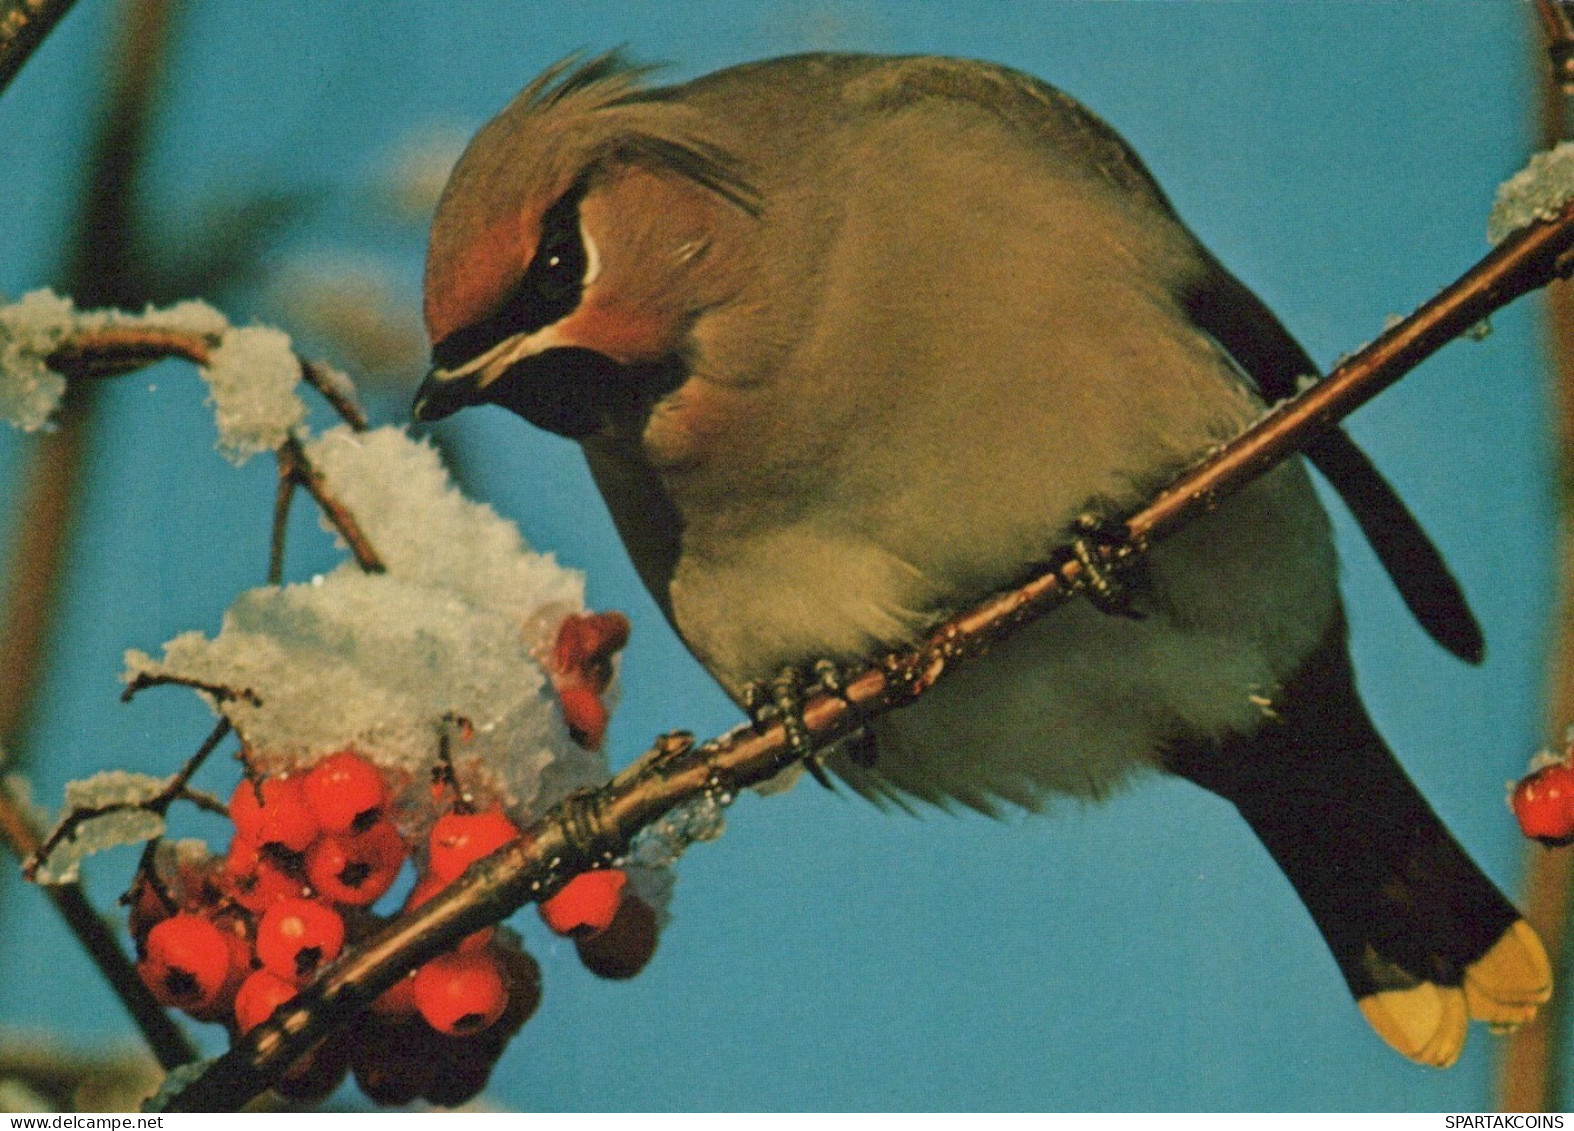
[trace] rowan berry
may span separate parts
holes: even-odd
[[[287,898],[272,904],[263,914],[257,925],[256,951],[263,967],[280,977],[298,984],[310,979],[319,968],[335,959],[342,950],[345,939],[344,921],[336,911],[324,904],[309,899]]]
[[[1512,792],[1511,805],[1524,835],[1550,846],[1560,846],[1574,843],[1574,767],[1566,763],[1555,763],[1543,767],[1521,780]]]
[[[405,843],[392,823],[385,819],[377,819],[362,832],[324,835],[307,851],[305,863],[307,878],[320,895],[335,902],[357,906],[368,906],[386,893],[393,884],[407,856]]]
[[[655,952],[659,935],[656,913],[644,900],[631,893],[626,895],[613,921],[607,929],[593,936],[575,938],[575,945],[580,960],[589,971],[603,978],[621,980],[634,977],[648,964]]]
[[[321,830],[318,820],[307,806],[299,777],[274,776],[257,781],[243,779],[231,796],[229,814],[238,835],[261,846],[276,845],[290,852],[299,853],[306,850]]]
[[[610,713],[598,694],[589,687],[577,685],[565,685],[558,689],[559,699],[568,731],[572,740],[581,747],[588,750],[600,749],[610,718]]]
[[[203,1010],[211,1007],[223,992],[231,966],[231,949],[222,932],[208,918],[182,911],[153,926],[148,932],[144,959],[137,965],[141,978],[161,1004],[192,1010]]]
[[[244,1034],[270,1018],[277,1009],[297,995],[298,987],[291,981],[280,977],[265,967],[250,974],[237,990],[234,1006],[236,1026]]]
[[[417,1008],[423,1018],[433,1029],[450,1036],[462,1036],[481,1032],[498,1020],[507,1005],[508,995],[501,969],[496,959],[487,951],[472,953],[449,953],[437,956],[418,969],[415,979],[414,994]]]
[[[438,819],[431,832],[429,844],[429,872],[446,883],[456,880],[469,865],[518,838],[519,830],[501,810],[495,808],[475,813],[448,813]]]
[[[580,937],[598,934],[612,923],[622,900],[628,875],[620,869],[603,869],[577,875],[555,894],[539,905],[540,915],[550,929],[559,934]]]
[[[388,789],[378,768],[357,753],[345,749],[318,762],[304,777],[302,787],[305,803],[323,830],[333,834],[365,829],[383,813],[390,801]]]

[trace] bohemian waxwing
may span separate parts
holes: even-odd
[[[446,187],[432,231],[424,306],[435,358],[414,410],[425,421],[488,401],[579,442],[640,575],[691,650],[738,702],[786,669],[855,661],[913,641],[937,620],[1034,571],[1089,512],[1117,521],[1209,449],[1238,433],[1315,366],[1275,319],[1183,226],[1139,160],[1109,127],[1055,88],[998,66],[958,60],[817,54],[750,64],[661,90],[613,56],[550,68],[477,134]],[[872,723],[873,747],[830,755],[829,768],[870,798],[1036,808],[1054,793],[1096,798],[1142,769],[1177,773],[1233,802],[1298,890],[1372,1027],[1404,1056],[1443,1067],[1459,1056],[1470,1017],[1509,1027],[1530,1019],[1550,992],[1550,964],[1536,935],[1451,838],[1375,732],[1354,688],[1328,521],[1299,460],[1282,466],[1154,550],[1128,588],[1129,617],[1076,601],[950,675],[917,703]],[[1387,484],[1337,430],[1307,452],[1345,497],[1420,622],[1457,655],[1479,660],[1481,636],[1441,559]]]

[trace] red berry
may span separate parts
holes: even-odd
[[[441,879],[435,875],[429,873],[418,881],[406,898],[403,909],[407,911],[415,909],[431,899],[448,886],[448,882]],[[465,952],[475,951],[486,947],[494,935],[494,927],[485,927],[465,937],[455,946],[455,950]]]
[[[187,1008],[186,1012],[199,1021],[223,1022],[232,1014],[234,1001],[240,987],[254,970],[254,957],[251,945],[238,921],[232,919],[216,923],[229,949],[229,964],[223,985],[213,1001],[205,1007]]]
[[[598,934],[612,924],[622,899],[627,876],[621,869],[605,869],[578,874],[553,896],[539,905],[540,914],[549,928],[561,935],[586,936]]]
[[[498,1020],[507,1005],[508,995],[500,965],[487,951],[473,953],[450,953],[437,956],[418,969],[415,979],[414,994],[418,1011],[433,1029],[451,1036],[462,1036],[481,1032]]]
[[[410,1017],[416,1012],[414,993],[414,972],[412,971],[373,1000],[369,1008],[374,1013],[381,1017],[389,1019],[398,1019]]]
[[[323,829],[334,834],[365,828],[378,818],[389,803],[389,792],[377,767],[353,751],[346,750],[329,756],[318,763],[305,775],[302,786],[305,803]]]
[[[600,748],[611,716],[605,705],[595,691],[588,687],[580,685],[566,685],[557,689],[566,725],[573,741],[584,749],[595,750]]]
[[[263,846],[276,845],[290,852],[302,853],[320,833],[320,825],[306,804],[299,777],[269,777],[259,782],[244,778],[231,796],[229,812],[239,836]]]
[[[475,813],[449,813],[438,819],[433,828],[430,838],[429,867],[431,874],[441,878],[445,884],[458,878],[470,864],[488,855],[519,837],[519,830],[499,808]]]
[[[584,683],[593,693],[601,693],[610,684],[612,673],[611,658],[628,643],[631,626],[627,617],[617,612],[569,615],[561,624],[554,644],[552,666],[556,674]]]
[[[277,901],[264,912],[257,926],[256,950],[263,967],[280,977],[298,984],[310,979],[319,968],[335,959],[342,950],[345,939],[344,922],[338,913],[326,905],[308,899],[290,898]]]
[[[302,897],[306,891],[305,880],[286,867],[282,860],[295,860],[293,856],[273,850],[265,851],[253,840],[237,835],[231,844],[225,859],[224,871],[233,899],[242,906],[256,913],[261,913],[280,899]]]
[[[1524,834],[1552,847],[1574,843],[1574,767],[1564,763],[1556,763],[1539,769],[1519,782],[1512,793],[1511,805]]]
[[[406,846],[392,822],[380,818],[362,832],[321,837],[306,853],[307,878],[320,895],[335,902],[358,906],[368,906],[386,893],[393,884],[407,855]]]
[[[211,1007],[223,992],[231,966],[231,949],[222,932],[208,918],[184,912],[172,916],[152,927],[147,936],[145,957],[138,967],[139,975],[160,1003],[189,1010],[203,1010]]]
[[[641,898],[629,892],[611,925],[604,931],[594,936],[576,938],[575,944],[580,960],[589,971],[603,978],[619,980],[634,977],[648,964],[655,952],[659,934],[655,911]]]
[[[293,982],[279,977],[270,970],[262,969],[253,972],[241,985],[236,995],[234,1007],[236,1024],[240,1032],[245,1033],[270,1018],[280,1006],[294,998],[299,990]]]

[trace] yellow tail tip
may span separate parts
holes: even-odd
[[[1539,1007],[1550,998],[1552,990],[1552,970],[1545,948],[1534,930],[1524,920],[1517,920],[1484,956],[1465,969],[1464,986],[1471,1017],[1498,1026],[1515,1026],[1533,1019]]]
[[[1469,1014],[1464,991],[1460,988],[1421,983],[1413,987],[1381,991],[1358,999],[1358,1004],[1369,1025],[1394,1049],[1411,1060],[1445,1069],[1456,1062],[1464,1046],[1468,1027]]]
[[[1516,1027],[1533,1019],[1540,1005],[1549,1000],[1552,990],[1552,968],[1540,939],[1526,922],[1517,919],[1482,957],[1465,969],[1462,987],[1445,986],[1430,982],[1368,994],[1357,1002],[1363,1014],[1376,1033],[1399,1053],[1416,1062],[1445,1069],[1455,1063],[1463,1050],[1470,1019],[1484,1021],[1497,1030]]]

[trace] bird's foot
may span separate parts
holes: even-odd
[[[1120,550],[1130,545],[1130,533],[1126,523],[1107,519],[1089,511],[1079,516],[1072,525],[1076,535],[1071,543],[1071,553],[1081,568],[1074,585],[1097,609],[1106,614],[1139,620],[1146,616],[1132,604],[1132,590],[1120,577],[1121,569],[1119,560],[1105,552],[1111,549]]]
[[[846,692],[847,680],[843,668],[834,661],[821,658],[811,666],[812,675],[807,676],[797,667],[787,666],[773,679],[751,683],[744,688],[744,707],[756,732],[761,733],[777,722],[784,727],[789,751],[801,762],[820,785],[834,791],[834,786],[824,767],[822,755],[814,746],[803,714],[804,704],[810,696],[820,693],[834,695],[856,709]]]

